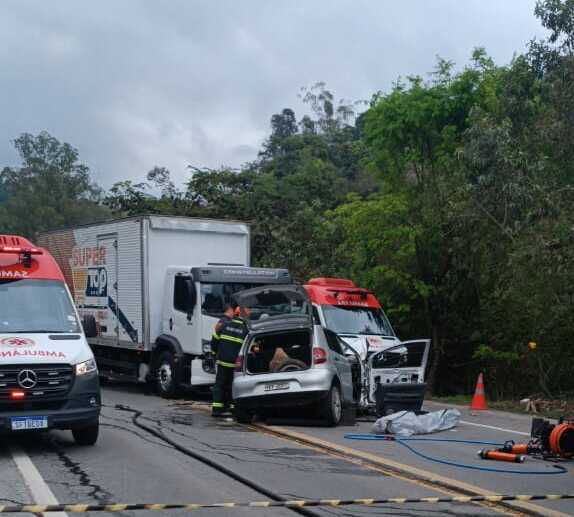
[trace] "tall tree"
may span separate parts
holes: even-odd
[[[5,167],[0,173],[0,189],[3,199],[0,209],[0,226],[4,231],[17,233],[33,238],[41,231],[59,227],[92,222],[109,216],[109,211],[100,204],[102,190],[91,180],[88,167],[80,162],[77,149],[66,143],[62,143],[48,133],[44,131],[36,135],[24,133],[13,142],[22,160],[21,167]]]

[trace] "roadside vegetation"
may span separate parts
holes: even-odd
[[[21,167],[5,167],[0,173],[0,230],[33,237],[41,230],[120,216],[148,213],[247,220],[252,223],[254,265],[289,268],[300,282],[312,276],[343,276],[371,289],[379,297],[402,338],[432,336],[433,342],[430,381],[437,395],[472,393],[478,372],[484,370],[489,397],[503,399],[540,393],[547,398],[573,398],[574,384],[574,90],[574,0],[540,0],[534,12],[550,35],[546,41],[533,40],[524,54],[517,54],[509,65],[496,65],[483,48],[477,48],[464,67],[439,58],[429,76],[398,79],[392,90],[375,92],[368,104],[338,101],[322,82],[300,92],[307,116],[298,117],[290,107],[271,117],[271,132],[256,159],[237,170],[189,168],[189,179],[183,187],[174,184],[167,169],[156,166],[139,182],[119,181],[107,193],[95,184],[76,149],[44,132],[37,135],[23,134],[14,141],[22,160]]]

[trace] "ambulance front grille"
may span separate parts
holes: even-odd
[[[21,364],[17,365],[0,365],[0,403],[10,401],[15,403],[19,402],[26,403],[37,401],[47,401],[59,399],[66,396],[70,390],[73,382],[73,369],[71,365],[55,364]],[[24,396],[20,398],[14,398],[17,392],[24,392]]]

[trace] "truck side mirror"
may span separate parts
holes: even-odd
[[[197,294],[194,282],[192,278],[190,278],[185,280],[185,287],[187,292],[186,301],[186,311],[188,315],[188,319],[191,319],[191,315],[193,314],[197,301]]]
[[[93,315],[83,315],[82,325],[86,338],[92,338],[97,337],[97,329],[96,320]]]

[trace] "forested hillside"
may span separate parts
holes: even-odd
[[[368,104],[341,102],[321,83],[301,92],[305,117],[288,108],[271,117],[271,131],[256,160],[238,169],[199,170],[190,166],[187,184],[176,186],[165,168],[155,167],[139,182],[119,181],[107,193],[95,184],[76,149],[44,132],[37,135],[23,134],[14,141],[22,160],[21,167],[5,167],[0,174],[0,231],[33,236],[44,229],[119,216],[153,213],[246,220],[252,223],[254,265],[289,268],[300,282],[314,275],[348,277],[377,293],[401,338],[432,336],[433,340],[432,382],[437,393],[471,392],[479,370],[485,369],[491,396],[507,397],[541,393],[548,397],[573,396],[574,386],[574,168],[574,0],[545,0],[538,2],[535,13],[550,35],[546,41],[532,41],[526,53],[516,55],[510,65],[496,65],[483,48],[477,48],[464,67],[439,58],[428,76],[399,79],[391,90],[375,92]],[[528,347],[529,340],[538,343],[534,351]]]

